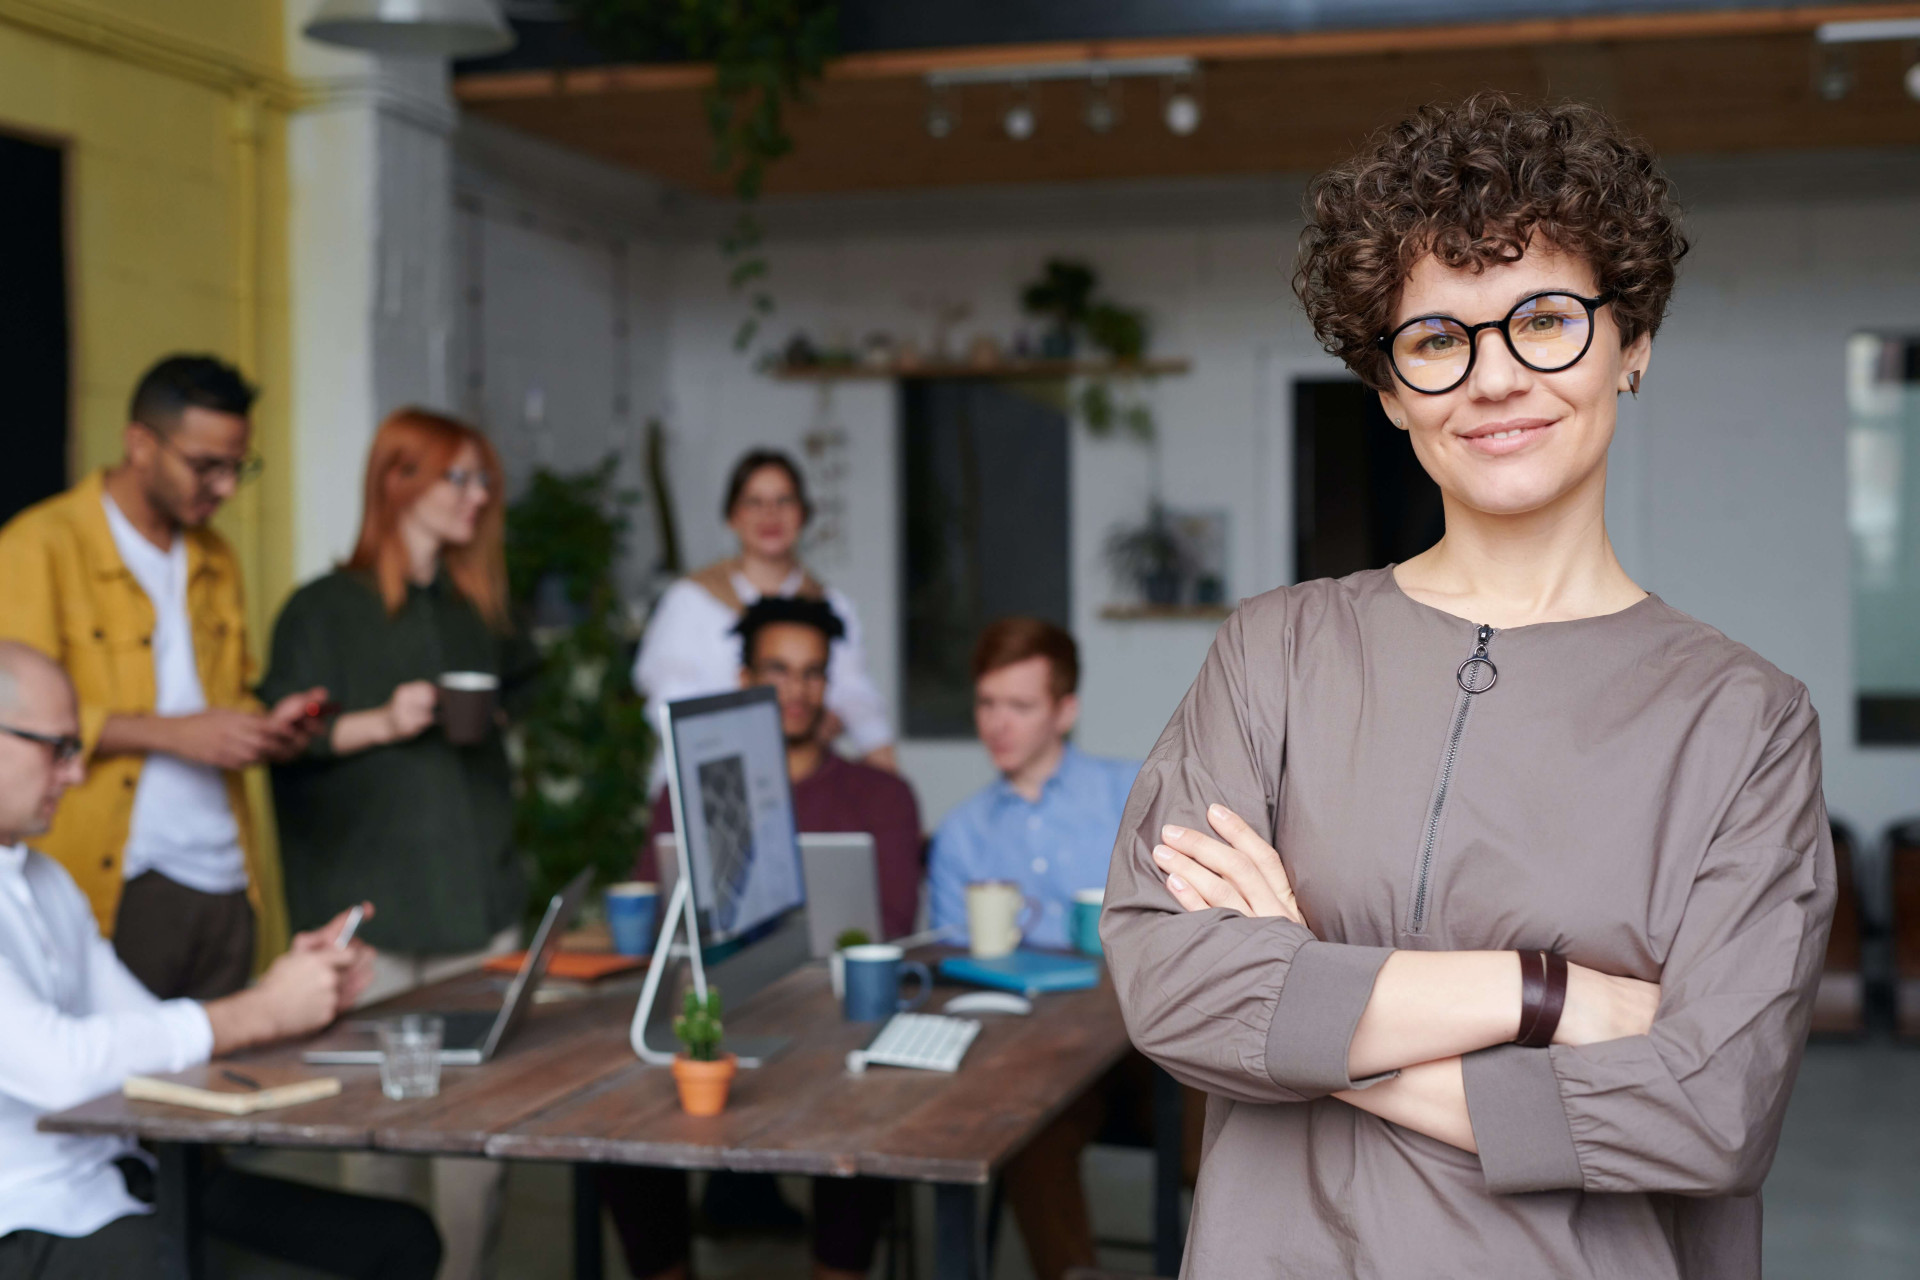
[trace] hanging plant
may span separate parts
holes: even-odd
[[[804,100],[838,46],[839,0],[573,0],[574,20],[586,38],[605,54],[621,59],[710,62],[715,76],[704,97],[714,147],[714,163],[743,207],[721,242],[731,291],[745,302],[747,311],[733,337],[736,350],[746,350],[774,308],[762,230],[753,213],[769,167],[793,149],[785,124],[786,107]]]

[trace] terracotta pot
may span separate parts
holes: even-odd
[[[697,1061],[682,1055],[676,1056],[671,1068],[678,1090],[682,1107],[687,1114],[698,1117],[715,1116],[724,1111],[732,1081],[738,1070],[737,1056],[730,1053],[715,1061]]]

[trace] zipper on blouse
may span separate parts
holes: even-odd
[[[1439,774],[1425,823],[1416,864],[1416,875],[1408,931],[1417,934],[1424,931],[1428,906],[1430,874],[1455,764],[1473,700],[1493,687],[1497,680],[1497,669],[1487,653],[1488,644],[1498,632],[1489,625],[1481,624],[1476,629],[1474,650],[1456,669],[1456,680],[1459,690]]]

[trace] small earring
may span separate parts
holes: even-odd
[[[1393,426],[1397,429],[1404,429],[1405,423],[1403,418],[1395,418],[1391,420]]]
[[[1628,387],[1631,395],[1637,398],[1641,377],[1641,373],[1637,370],[1632,370],[1628,376]]]

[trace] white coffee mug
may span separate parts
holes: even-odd
[[[1017,948],[1025,932],[1039,916],[1041,906],[1025,895],[1018,883],[1011,881],[975,881],[966,885],[966,903],[969,931],[970,952],[975,958],[990,959],[1007,955]]]

